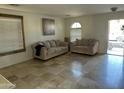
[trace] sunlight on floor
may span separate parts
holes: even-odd
[[[114,58],[111,54],[110,56],[109,54],[108,59],[106,71],[106,81],[108,85],[113,87],[116,88],[118,88],[116,87],[120,84],[122,79],[123,79],[123,75],[122,77],[123,73],[123,57],[119,56],[114,56]]]
[[[108,50],[107,53],[109,54],[113,54],[123,56],[124,50],[123,48],[113,48],[112,50]]]

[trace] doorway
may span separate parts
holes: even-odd
[[[109,54],[123,56],[124,54],[124,19],[120,19],[116,20],[110,20],[109,23],[109,33],[108,46],[107,53]]]

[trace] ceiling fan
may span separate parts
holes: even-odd
[[[20,4],[8,4],[11,6],[16,6],[14,7],[19,6],[20,6]]]
[[[109,9],[113,12],[116,12],[118,8],[119,7],[113,7]]]

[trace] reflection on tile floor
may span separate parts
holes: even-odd
[[[110,51],[108,48],[107,53],[108,54],[110,54],[123,56],[124,54],[124,48],[112,48]]]
[[[107,88],[124,88],[124,66],[123,61],[124,63],[123,57],[119,56],[107,55],[102,55],[90,56],[77,54],[73,54],[67,53],[69,54],[62,55],[51,59],[46,61],[42,61],[37,59],[33,59],[22,63],[11,66],[6,68],[0,69],[0,74],[1,74],[7,78],[10,81],[15,84],[17,89],[28,88],[32,88],[39,89],[37,88],[45,89],[43,88],[62,89],[82,89]]]

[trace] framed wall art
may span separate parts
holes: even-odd
[[[44,35],[55,35],[55,20],[53,19],[43,18],[42,20],[43,34]]]

